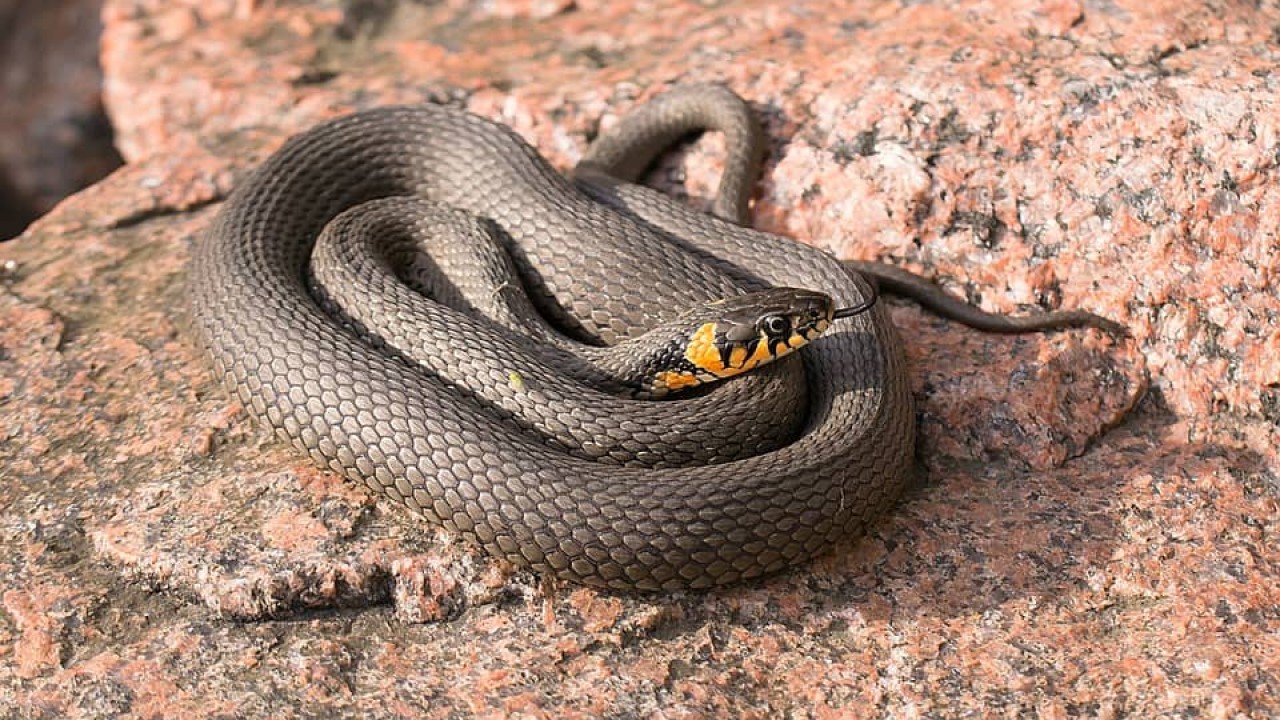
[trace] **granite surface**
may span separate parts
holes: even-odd
[[[1277,10],[1244,3],[1138,1],[720,2],[503,1],[292,3],[109,1],[103,13],[107,102],[128,166],[64,203],[0,255],[0,717],[1096,717],[1280,717],[1280,520],[1280,297],[1274,287],[1280,207]],[[284,138],[326,116],[396,101],[447,100],[512,125],[562,168],[574,163],[598,128],[671,83],[723,81],[753,102],[767,124],[771,153],[753,212],[755,224],[856,258],[880,258],[924,273],[991,311],[1083,307],[1128,325],[1133,337],[1118,341],[1090,330],[1010,338],[982,335],[895,303],[920,403],[922,480],[867,537],[775,578],[706,594],[627,596],[557,584],[491,560],[313,466],[262,432],[217,384],[184,330],[183,283],[188,251],[230,187]],[[712,137],[663,162],[649,180],[700,205],[715,181],[721,149]]]

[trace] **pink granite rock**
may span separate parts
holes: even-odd
[[[0,253],[0,701],[23,717],[801,716],[1263,717],[1280,713],[1280,575],[1273,541],[1280,529],[1280,358],[1275,236],[1280,222],[1272,29],[1280,10],[1216,3],[939,0],[933,3],[625,2],[312,4],[113,0],[104,9],[107,101],[129,166],[61,206]],[[673,82],[724,81],[754,103],[768,125],[771,157],[754,206],[754,223],[857,258],[878,258],[938,277],[944,286],[994,311],[1084,307],[1127,324],[1134,336],[1120,342],[1089,331],[1009,338],[982,335],[896,303],[919,400],[924,480],[865,538],[773,579],[701,595],[619,596],[555,584],[488,559],[323,471],[264,434],[212,379],[184,329],[183,274],[190,247],[229,187],[289,134],[336,113],[385,103],[447,99],[514,126],[560,167],[570,167],[597,128]],[[652,183],[703,204],[716,177],[721,146],[711,137],[655,168]]]

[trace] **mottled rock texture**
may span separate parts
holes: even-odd
[[[102,74],[98,60],[101,0],[0,0],[0,213],[0,241],[19,233],[29,222],[69,194],[105,176],[122,162],[112,143],[111,129],[102,107]]]
[[[1280,224],[1277,9],[1244,3],[1178,1],[697,2],[289,3],[108,1],[103,51],[108,105],[128,166],[57,209],[0,252],[0,702],[17,717],[722,717],[1264,717],[1280,715],[1280,473],[1280,299],[1275,288]],[[622,596],[551,584],[450,544],[409,514],[321,471],[260,431],[217,384],[184,331],[183,280],[188,250],[230,186],[288,135],[335,113],[386,103],[447,99],[514,126],[561,168],[573,164],[597,129],[663,87],[682,81],[723,81],[749,99],[764,117],[772,146],[753,221],[849,257],[883,259],[939,278],[946,287],[993,311],[1082,306],[1128,325],[1133,337],[1119,342],[1090,331],[1014,338],[989,337],[895,304],[919,391],[923,480],[868,537],[777,578],[704,595]],[[651,182],[702,204],[716,178],[720,146],[710,137],[658,167]]]

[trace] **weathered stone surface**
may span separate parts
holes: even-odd
[[[1280,11],[1233,4],[1151,2],[715,3],[259,3],[110,2],[105,9],[107,98],[129,166],[64,204],[0,254],[0,705],[23,717],[594,716],[1265,716],[1280,713],[1280,589],[1274,545],[1280,508],[1277,224],[1274,28]],[[290,133],[352,107],[447,97],[514,126],[562,168],[578,158],[594,129],[670,82],[723,80],[763,112],[773,146],[754,221],[855,258],[880,258],[945,278],[944,285],[996,311],[1083,306],[1129,325],[1134,338],[1118,342],[1090,331],[1004,339],[977,334],[897,304],[921,405],[923,482],[865,539],[769,581],[702,595],[626,597],[552,585],[440,540],[416,518],[322,472],[261,432],[215,383],[184,331],[182,280],[189,247],[235,179]],[[701,203],[716,176],[718,145],[712,138],[656,169],[652,181]]]

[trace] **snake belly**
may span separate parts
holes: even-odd
[[[599,177],[579,187],[566,180],[510,129],[451,107],[425,105],[368,110],[327,122],[291,139],[234,190],[194,249],[189,275],[192,327],[224,384],[262,421],[316,462],[410,507],[496,556],[576,583],[626,590],[705,588],[771,573],[821,554],[833,544],[857,535],[898,496],[913,468],[914,412],[900,343],[883,307],[844,321],[797,354],[803,371],[790,373],[794,393],[807,393],[808,415],[797,438],[776,449],[727,462],[670,468],[607,465],[560,451],[426,369],[415,367],[358,338],[321,309],[307,289],[307,267],[315,239],[330,220],[351,207],[379,198],[414,194],[486,218],[500,228],[538,306],[549,308],[580,334],[612,341],[693,304],[764,285],[807,287],[831,294],[839,307],[863,301],[866,287],[823,251],[691,210],[655,192],[644,193],[647,212],[670,203],[660,229],[628,212],[625,203],[599,200],[626,182]],[[622,416],[600,433],[661,432],[662,402],[649,402],[643,415]],[[684,107],[717,103],[717,93],[684,92]],[[735,418],[730,411],[704,420],[719,432],[733,432]],[[489,337],[438,337],[438,343],[487,342]],[[526,401],[539,402],[535,387]]]

